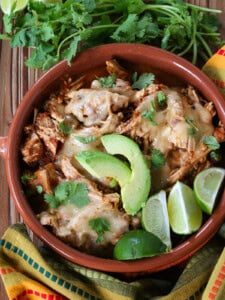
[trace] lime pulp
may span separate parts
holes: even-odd
[[[217,197],[225,177],[225,169],[220,168],[216,167],[211,167],[200,172],[196,177],[194,181],[194,191],[196,199],[199,205],[204,212],[210,215],[212,212],[216,202]]]
[[[190,187],[185,184],[178,181],[172,188],[169,194],[168,199],[168,212],[170,225],[173,231],[178,234],[190,234],[198,230],[202,223],[202,211],[198,205],[194,195],[194,191]]]

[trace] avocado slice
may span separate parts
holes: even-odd
[[[85,150],[87,151],[82,151],[78,153],[75,157],[76,159],[81,165],[84,168],[93,176],[97,178],[110,177],[114,178],[119,184],[122,189],[129,181],[131,177],[131,171],[127,164],[121,160],[107,153],[93,150]]]
[[[146,160],[139,147],[133,140],[125,136],[118,134],[108,134],[101,137],[102,144],[103,144],[107,152],[113,155],[119,154],[125,157],[129,161],[131,169],[131,176],[129,181],[125,185],[121,187],[121,196],[123,207],[128,214],[134,215],[144,206],[149,194],[151,185],[151,180],[150,171],[147,164]]]

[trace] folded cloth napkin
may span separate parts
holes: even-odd
[[[225,300],[225,260],[224,239],[218,236],[210,241],[203,249],[195,254],[190,260],[182,272],[176,267],[158,274],[150,274],[138,279],[129,282],[116,276],[85,268],[70,262],[55,253],[50,249],[46,247],[37,248],[31,240],[24,224],[18,223],[8,228],[0,241],[0,273],[9,298],[11,300],[40,299],[57,300],[70,299],[111,300],[158,299],[163,300],[208,299]],[[179,279],[175,275],[171,276],[172,273],[179,273]]]
[[[9,299],[14,300],[37,299],[60,300],[66,299],[75,300],[85,299],[94,300],[195,300],[225,300],[225,256],[224,239],[218,235],[214,238],[203,248],[194,255],[185,266],[177,266],[165,271],[154,274],[150,274],[131,280],[131,277],[122,278],[113,274],[108,274],[85,268],[70,262],[55,253],[50,249],[46,247],[37,248],[32,242],[24,224],[18,223],[8,228],[0,241],[0,273]],[[204,65],[203,70],[216,84],[225,96],[225,45]],[[220,233],[225,236],[225,224]]]

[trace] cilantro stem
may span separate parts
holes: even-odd
[[[96,17],[101,16],[106,14],[110,15],[109,14],[117,13],[116,12],[113,8],[112,10],[104,11],[96,13],[90,14],[91,17]]]
[[[68,36],[64,39],[61,42],[58,47],[57,51],[57,55],[58,59],[60,57],[60,53],[63,46],[68,41],[76,36],[80,35],[86,31],[90,30],[89,29],[93,30],[102,29],[112,28],[116,28],[120,25],[112,24],[105,24],[107,25],[102,25],[92,26],[92,27],[81,30],[78,31]]]
[[[178,12],[179,14],[179,9],[176,8],[171,6],[165,5],[156,5],[148,4],[150,5],[146,5],[144,10],[148,10],[153,11],[170,16],[170,17],[173,16],[177,18],[182,23],[183,23],[183,19],[175,12]]]
[[[96,5],[96,9],[112,8],[115,6],[109,3],[104,4],[100,3]]]
[[[205,40],[201,35],[201,34],[197,32],[197,37],[201,43],[204,47],[208,55],[208,57],[211,57],[212,56],[212,52],[210,48]]]
[[[222,10],[215,9],[204,7],[198,6],[190,3],[186,3],[186,4],[188,7],[198,9],[196,10],[201,11],[213,13],[220,13],[218,14],[222,13]]]

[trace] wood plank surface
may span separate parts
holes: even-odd
[[[26,68],[24,64],[24,61],[28,54],[28,49],[11,49],[8,42],[0,40],[0,136],[7,136],[8,129],[13,116],[24,94],[40,76],[41,72]],[[0,157],[0,238],[8,226],[19,221],[20,217],[15,208],[9,192],[7,182],[5,170],[5,161]],[[186,2],[207,7],[221,9],[223,13],[219,15],[221,22],[221,29],[220,29],[224,39],[225,39],[225,0],[189,0]],[[0,300],[7,300],[8,298],[6,294],[1,279],[0,281]],[[2,30],[2,16],[0,13],[0,33]],[[34,243],[38,242],[37,241],[34,236]]]

